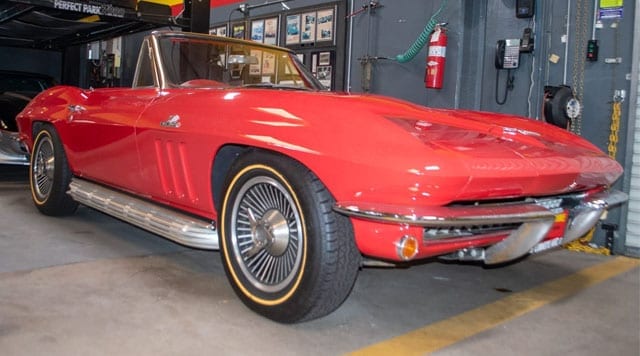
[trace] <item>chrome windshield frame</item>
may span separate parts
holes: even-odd
[[[160,91],[172,88],[181,87],[177,84],[173,83],[169,80],[165,65],[161,51],[160,40],[168,37],[206,41],[214,41],[231,44],[243,45],[286,54],[290,59],[293,66],[299,73],[302,78],[310,87],[305,88],[308,90],[323,90],[324,88],[320,83],[297,58],[293,52],[286,48],[262,44],[255,42],[227,37],[222,37],[205,34],[186,32],[162,31],[153,31],[149,36],[149,47],[152,52],[152,60],[153,66],[152,70],[157,81],[156,84]]]

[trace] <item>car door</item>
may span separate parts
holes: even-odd
[[[140,168],[136,143],[134,126],[136,121],[144,110],[158,95],[157,89],[149,88],[134,89],[128,88],[117,89],[98,89],[85,92],[85,100],[69,106],[70,113],[68,119],[69,133],[74,136],[67,142],[69,154],[73,156],[75,174],[122,189],[140,193],[145,184],[140,179]]]

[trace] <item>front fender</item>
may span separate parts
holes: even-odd
[[[84,101],[86,97],[81,89],[69,86],[56,86],[40,93],[20,112],[16,118],[19,134],[19,139],[31,150],[33,146],[34,134],[34,125],[39,122],[47,122],[54,125],[63,142],[66,135],[66,129],[64,124],[68,118],[69,112],[68,106],[72,103],[76,103]]]

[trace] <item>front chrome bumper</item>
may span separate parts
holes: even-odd
[[[0,130],[0,164],[25,165],[29,165],[29,156],[25,146],[18,138],[18,133],[4,130]]]
[[[539,250],[535,247],[545,239],[554,225],[559,215],[566,216],[566,225],[562,239],[559,243],[564,244],[583,236],[593,227],[608,208],[628,201],[628,195],[618,190],[608,190],[592,194],[581,193],[538,199],[529,199],[524,201],[495,204],[464,205],[416,208],[402,208],[380,205],[343,202],[336,203],[333,210],[351,217],[387,224],[398,224],[423,227],[425,232],[423,239],[424,248],[428,248],[429,241],[447,242],[503,232],[507,237],[500,241],[479,251],[474,251],[474,259],[483,261],[487,264],[495,264],[509,261]]]

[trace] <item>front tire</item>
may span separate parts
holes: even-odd
[[[226,273],[236,293],[249,308],[268,318],[279,322],[290,323],[313,319],[328,314],[340,306],[349,294],[355,281],[360,264],[360,255],[355,245],[352,226],[347,218],[332,211],[334,200],[326,188],[314,174],[298,162],[268,152],[252,151],[238,158],[232,167],[228,176],[220,214],[221,254]]]
[[[78,204],[66,193],[72,176],[67,161],[63,146],[55,129],[49,125],[45,125],[37,132],[33,150],[31,157],[29,173],[32,198],[36,206],[41,213],[51,216],[60,216],[72,214],[77,208]]]

